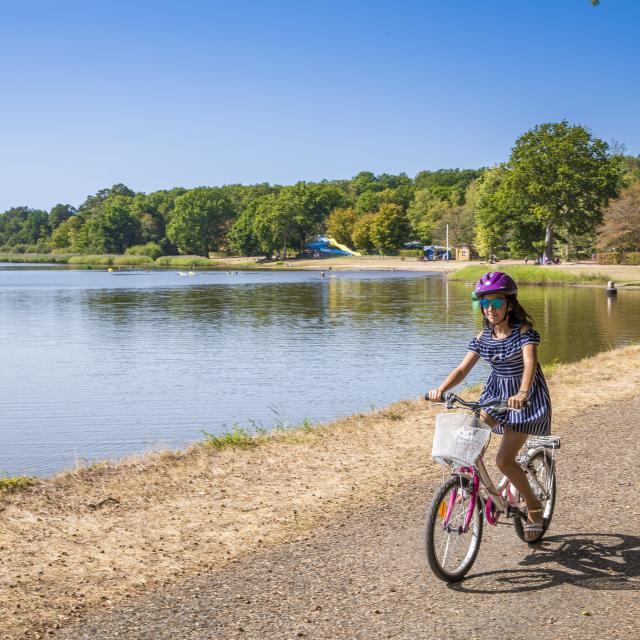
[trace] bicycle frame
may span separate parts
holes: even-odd
[[[484,509],[485,519],[491,524],[496,525],[497,519],[492,516],[492,506],[498,513],[506,513],[507,517],[517,515],[526,520],[526,514],[519,508],[511,505],[503,496],[505,488],[508,492],[509,479],[504,475],[496,486],[486,468],[483,458],[479,458],[476,466],[463,466],[454,470],[454,475],[466,475],[471,477],[471,487],[467,511],[461,533],[466,533],[470,526],[477,499],[482,485],[488,495],[484,502]],[[459,493],[455,488],[451,494],[442,525],[445,530],[448,525]],[[526,474],[528,462],[539,452],[546,451],[543,446],[529,448],[519,462]],[[544,488],[539,484],[534,475],[529,478],[537,485],[537,489],[543,492]]]

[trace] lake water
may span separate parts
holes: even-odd
[[[319,422],[418,396],[437,385],[465,354],[467,343],[480,326],[479,312],[472,307],[469,285],[447,281],[438,274],[386,272],[328,272],[324,279],[316,272],[200,272],[194,277],[179,276],[176,271],[107,271],[0,267],[0,398],[0,474],[47,474],[84,462],[118,457],[156,447],[177,448],[202,437],[201,430],[219,434],[237,425],[268,428],[307,421]],[[640,339],[640,291],[620,291],[617,300],[608,300],[602,288],[522,287],[520,297],[542,335],[541,362],[573,360]],[[486,366],[478,365],[468,380],[473,383],[488,375]]]

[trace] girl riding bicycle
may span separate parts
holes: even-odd
[[[524,529],[525,539],[530,542],[542,536],[543,524],[541,504],[532,491],[525,473],[516,461],[517,454],[529,435],[549,435],[551,423],[551,405],[549,391],[537,358],[537,346],[540,341],[539,335],[533,328],[533,321],[517,300],[517,284],[508,274],[501,272],[489,272],[481,277],[475,287],[474,293],[480,302],[484,328],[469,344],[466,356],[437,389],[429,391],[429,400],[441,401],[443,393],[463,381],[481,356],[490,363],[491,371],[479,401],[506,398],[511,411],[500,413],[493,409],[482,410],[481,417],[495,432],[503,435],[496,459],[497,466],[518,490],[526,502],[528,519]]]

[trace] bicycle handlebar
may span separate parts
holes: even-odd
[[[445,406],[449,409],[453,408],[456,403],[467,408],[475,412],[485,408],[493,408],[501,411],[514,410],[507,405],[507,399],[493,399],[482,402],[467,401],[461,398],[457,395],[451,392],[444,392],[443,397]],[[523,404],[523,408],[529,406],[529,401],[525,401]],[[425,399],[429,400],[428,394],[425,394]]]

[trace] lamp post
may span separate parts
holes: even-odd
[[[448,262],[449,258],[449,226],[447,222],[446,224],[446,259]]]

